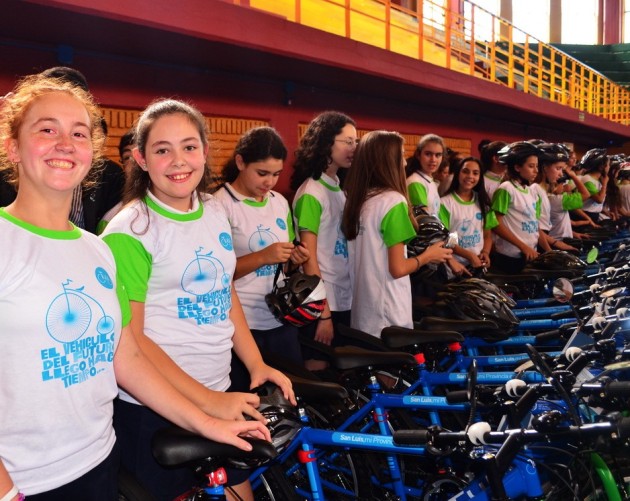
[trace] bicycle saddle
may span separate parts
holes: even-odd
[[[292,375],[287,375],[291,381],[295,395],[309,402],[330,402],[334,400],[345,400],[348,396],[347,390],[342,386],[335,383],[308,380]]]
[[[446,343],[461,342],[465,339],[459,332],[444,330],[426,330],[412,329],[401,327],[388,327],[383,329],[381,336],[382,341],[390,348],[401,348],[406,346],[433,343]]]
[[[343,370],[354,369],[363,367],[390,366],[418,365],[412,354],[401,352],[377,352],[356,347],[347,346],[335,348],[333,354],[333,365],[338,369]]]
[[[485,330],[497,330],[498,328],[495,322],[488,320],[463,320],[447,318],[426,316],[414,323],[419,330],[436,331],[446,331],[469,332]]]
[[[277,452],[271,443],[264,440],[242,437],[253,446],[253,450],[248,452],[230,445],[213,441],[191,432],[177,427],[169,427],[157,431],[152,438],[152,453],[157,462],[163,466],[181,466],[187,463],[201,460],[209,457],[218,458],[226,458],[243,459],[258,459],[266,461],[276,458]]]

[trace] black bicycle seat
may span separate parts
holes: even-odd
[[[271,443],[263,440],[246,437],[242,438],[252,445],[252,451],[246,451],[231,445],[213,441],[178,427],[169,427],[157,431],[154,435],[152,441],[152,452],[157,462],[163,466],[173,467],[211,457],[222,457],[240,459],[248,459],[252,458],[270,460],[277,456],[277,452]]]
[[[381,336],[381,340],[390,348],[400,348],[412,345],[418,345],[432,343],[446,343],[461,342],[465,339],[459,332],[444,330],[437,331],[435,330],[426,330],[412,329],[400,327],[388,327],[383,329]]]

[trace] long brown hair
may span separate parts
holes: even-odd
[[[406,179],[403,164],[403,150],[404,138],[396,132],[382,131],[374,131],[365,135],[361,140],[354,155],[353,166],[348,175],[345,189],[347,198],[342,220],[342,229],[347,239],[352,240],[356,238],[359,230],[361,210],[366,200],[378,194],[389,190],[398,192],[407,198],[411,222],[415,225],[415,220],[412,216],[407,194]]]
[[[146,144],[150,131],[157,120],[168,115],[180,114],[186,117],[197,129],[203,146],[208,147],[208,132],[206,122],[203,116],[196,108],[184,102],[172,99],[161,99],[150,104],[140,116],[134,130],[135,144],[141,154],[145,157],[146,151]],[[142,169],[134,160],[126,171],[126,181],[123,196],[123,205],[137,199],[142,200],[146,195],[151,184],[149,173]],[[203,176],[197,188],[197,193],[204,193],[209,192],[212,182],[212,176],[209,168],[206,163]]]

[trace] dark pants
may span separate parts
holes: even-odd
[[[145,406],[130,403],[117,399],[114,404],[114,425],[120,446],[122,464],[137,481],[159,501],[170,501],[199,484],[199,480],[189,466],[178,468],[166,468],[159,465],[153,457],[151,450],[151,441],[154,433],[161,428],[172,427],[172,423],[157,414]],[[228,485],[238,485],[247,479],[249,475],[249,470],[235,470],[226,468]],[[83,499],[79,497],[73,499]]]
[[[333,347],[342,346],[349,344],[340,333],[338,327],[341,324],[350,327],[351,321],[351,310],[345,311],[331,311],[332,323],[333,323],[334,335],[331,346]],[[306,346],[302,346],[302,352],[304,360],[315,359],[315,360],[326,359],[326,357],[316,350]],[[317,325],[317,321],[316,321],[300,329],[301,334],[304,334],[311,339],[315,338]]]
[[[526,259],[523,257],[516,258],[493,252],[491,255],[491,271],[507,274],[518,274],[522,271],[526,264]]]
[[[276,328],[267,330],[251,330],[254,339],[260,351],[281,355],[292,363],[302,366],[303,362],[301,350],[298,338],[298,328],[291,325],[283,325]],[[250,378],[247,369],[237,356],[233,353],[232,357],[230,378],[231,382],[230,391],[238,391],[245,392],[250,390]]]
[[[65,485],[51,491],[39,494],[27,496],[29,501],[66,501],[71,500],[94,501],[115,501],[117,498],[117,477],[119,466],[119,454],[118,447],[116,444],[109,456],[98,465],[77,479]]]

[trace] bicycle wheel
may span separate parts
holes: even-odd
[[[299,501],[303,498],[296,493],[295,487],[285,474],[284,468],[280,465],[273,465],[264,472],[260,477],[261,483],[254,494],[256,501]]]
[[[183,274],[181,281],[181,286],[184,291],[194,295],[203,295],[213,291],[217,277],[217,268],[211,260],[203,258],[199,258],[188,265]]]
[[[121,467],[118,474],[118,501],[156,501],[155,497],[144,489],[144,487],[137,481],[135,477],[126,470]]]
[[[92,312],[86,300],[74,293],[70,292],[66,292],[57,296],[51,303],[46,314],[46,325],[49,335],[58,342],[67,343],[75,341],[82,337],[87,330],[91,322],[92,316]]]
[[[114,321],[112,317],[108,315],[104,315],[97,323],[97,331],[101,334],[108,334],[114,330]]]

